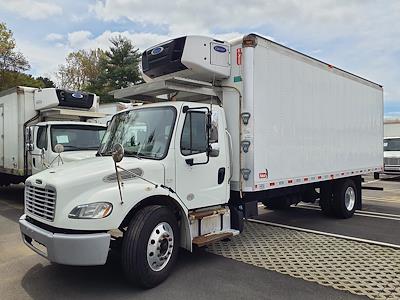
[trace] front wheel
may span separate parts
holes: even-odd
[[[333,207],[335,214],[338,218],[348,218],[352,217],[356,209],[356,205],[358,201],[357,196],[358,195],[356,186],[353,180],[349,179],[341,180],[336,183],[334,187],[333,194]]]
[[[128,229],[124,235],[122,246],[122,263],[125,274],[129,281],[144,288],[151,288],[161,283],[168,277],[172,270],[177,258],[179,243],[179,232],[176,218],[169,208],[162,206],[154,205],[145,207],[136,213],[130,223]]]
[[[377,180],[380,178],[380,174],[378,172],[374,172],[374,179]]]

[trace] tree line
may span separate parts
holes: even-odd
[[[54,82],[49,78],[40,76],[36,78],[29,74],[24,73],[30,69],[30,64],[23,54],[17,50],[15,40],[12,31],[7,28],[5,23],[0,23],[0,91],[20,85],[42,88],[49,87],[54,87]]]
[[[17,50],[16,43],[11,30],[7,28],[5,23],[0,23],[0,91],[16,86],[21,85],[41,88],[50,87],[56,87],[65,89],[90,92],[95,93],[100,96],[101,102],[109,102],[113,100],[113,97],[109,95],[110,91],[134,85],[142,81],[139,69],[140,55],[139,51],[130,40],[122,36],[112,37],[110,40],[111,45],[108,50],[103,50],[99,48],[86,50],[82,49],[69,53],[54,75],[55,83],[49,78],[40,76],[36,77],[26,73],[30,68],[30,64],[23,54]]]

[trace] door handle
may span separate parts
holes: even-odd
[[[221,167],[223,168],[219,168],[218,173],[218,184],[222,184],[224,180],[225,176],[225,167]]]

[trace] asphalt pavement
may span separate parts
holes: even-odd
[[[275,211],[266,209],[261,204],[259,207],[259,216],[254,219],[285,225],[336,234],[363,239],[393,244],[400,245],[400,177],[392,176],[383,176],[381,180],[376,180],[366,175],[364,185],[370,187],[382,187],[384,191],[363,189],[363,209],[359,211],[350,219],[339,219],[327,217],[323,215],[317,205],[300,204],[289,209]]]

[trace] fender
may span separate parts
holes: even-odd
[[[188,217],[188,209],[180,199],[175,194],[171,193],[167,193],[165,194],[155,194],[145,198],[137,202],[129,211],[125,216],[119,227],[119,228],[127,226],[129,222],[136,212],[140,209],[146,206],[158,204],[159,205],[164,205],[170,207],[175,213],[179,222],[180,232],[180,246],[188,251],[192,252],[192,237],[190,227],[190,223]]]

